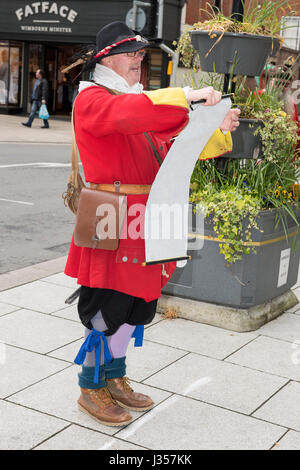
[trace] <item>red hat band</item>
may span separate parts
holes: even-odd
[[[112,44],[112,45],[107,46],[96,54],[94,57],[96,59],[109,53],[111,49],[121,44],[127,42],[136,41],[147,42],[139,35],[137,35],[137,36],[124,39]]]

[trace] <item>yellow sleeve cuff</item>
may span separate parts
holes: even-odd
[[[232,140],[231,133],[227,132],[225,136],[220,129],[217,129],[211,137],[204,148],[199,157],[199,160],[204,160],[218,157],[232,150]]]
[[[144,92],[147,97],[151,100],[154,105],[169,105],[183,107],[189,109],[188,103],[185,94],[184,90],[181,88],[166,88],[150,91]]]

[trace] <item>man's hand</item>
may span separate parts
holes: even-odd
[[[236,108],[234,109],[230,109],[220,127],[221,131],[228,131],[232,132],[235,131],[240,124],[239,121],[240,109]]]
[[[197,90],[190,90],[188,94],[188,102],[190,103],[193,101],[198,101],[205,98],[206,102],[202,104],[204,105],[202,106],[213,106],[220,102],[222,95],[222,93],[213,89],[213,87],[208,87]]]

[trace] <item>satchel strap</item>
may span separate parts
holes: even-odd
[[[149,134],[146,132],[144,132],[144,134],[152,149],[154,155],[160,167],[162,165],[163,161],[151,138]]]
[[[74,106],[73,104],[71,120],[72,126],[72,171],[73,179],[75,187],[76,187],[77,183],[77,176],[79,171],[78,152],[74,127]]]

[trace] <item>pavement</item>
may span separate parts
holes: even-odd
[[[0,114],[0,142],[4,142],[40,143],[71,143],[72,141],[70,117],[56,118],[49,118],[49,129],[40,129],[43,124],[42,120],[37,117],[34,120],[31,128],[24,127],[21,123],[27,121],[27,116],[15,115],[8,115]]]
[[[70,306],[63,302],[77,288],[76,281],[63,274],[65,257],[0,275],[0,449],[4,450],[106,450],[111,449],[131,451],[152,449],[157,450],[300,450],[300,303],[260,329],[247,333],[241,333],[179,318],[169,320],[158,314],[150,325],[146,326],[143,348],[134,348],[132,340],[127,353],[127,374],[135,391],[149,394],[157,404],[152,410],[142,413],[132,412],[133,422],[125,427],[107,427],[91,419],[77,408],[78,393],[77,374],[81,368],[72,363],[83,340],[83,328],[78,318],[76,303]],[[47,139],[71,138],[67,122],[53,120]],[[13,130],[8,125],[4,135],[2,124],[9,121],[15,125],[23,121],[20,116],[0,116],[0,141],[13,138]],[[44,138],[37,118],[36,128],[28,129],[20,127],[15,138]],[[300,272],[293,290],[300,302]]]

